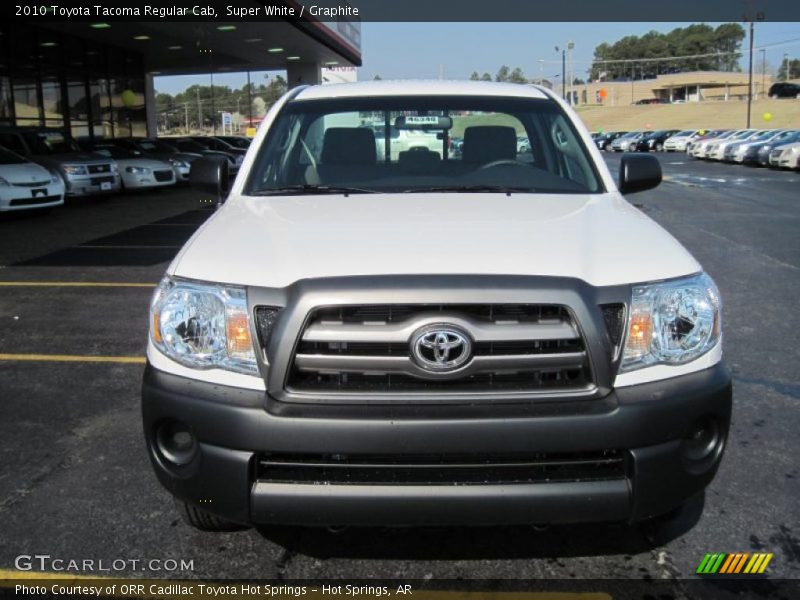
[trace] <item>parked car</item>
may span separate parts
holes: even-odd
[[[656,151],[658,152],[663,151],[665,141],[677,132],[677,130],[659,130],[647,133],[633,144],[631,150],[643,152]]]
[[[705,133],[705,130],[694,130],[693,129],[680,131],[675,133],[664,141],[664,151],[671,152],[682,152],[686,151],[687,144],[691,141],[701,136]]]
[[[198,143],[192,139],[188,138],[169,138],[163,138],[163,141],[176,148],[182,153],[199,154],[203,156],[216,156],[225,159],[228,164],[229,172],[234,175],[238,170],[241,163],[241,157],[237,157],[230,153],[212,150],[208,147]]]
[[[694,146],[699,143],[712,138],[717,138],[721,136],[726,135],[729,130],[725,129],[720,129],[716,130],[704,130],[701,134],[691,138],[686,142],[685,151],[687,155],[692,155]]]
[[[65,187],[63,180],[59,174],[31,161],[20,155],[4,148],[0,147],[0,212],[21,211],[36,209],[45,210],[64,204]]]
[[[722,161],[724,156],[725,149],[730,145],[739,142],[751,139],[760,132],[753,129],[744,129],[736,132],[732,135],[724,139],[718,139],[709,145],[706,151],[705,158],[709,160]]]
[[[58,129],[0,127],[0,145],[60,175],[65,183],[66,197],[113,193],[119,191],[121,182],[116,163],[108,158],[91,154],[82,150],[72,138]]]
[[[777,130],[762,130],[745,140],[737,141],[727,145],[724,151],[722,160],[725,162],[735,162],[742,163],[746,153],[751,146],[756,146],[774,137],[782,131]]]
[[[732,398],[730,373],[722,362],[719,291],[697,261],[663,228],[626,202],[625,195],[655,187],[661,180],[660,162],[648,153],[622,156],[618,181],[590,148],[591,138],[561,97],[544,87],[460,81],[374,82],[293,88],[276,102],[253,144],[254,159],[229,190],[220,158],[205,157],[194,162],[191,176],[200,196],[224,202],[178,254],[153,294],[141,409],[146,448],[159,481],[179,501],[182,513],[195,526],[209,531],[258,524],[395,526],[607,522],[639,522],[674,512],[712,482],[728,439]],[[431,150],[404,150],[397,163],[379,162],[372,128],[333,124],[342,112],[380,116],[442,113],[429,127],[444,138],[464,110],[471,113],[460,158],[441,157]],[[526,128],[534,155],[529,161],[518,157],[515,126],[499,125],[486,112]]]
[[[601,134],[595,139],[595,143],[600,150],[610,150],[610,146],[612,142],[623,135],[627,134],[627,131],[614,131]]]
[[[756,158],[753,162],[759,166],[769,166],[771,152],[775,147],[795,142],[800,140],[800,130],[790,130],[778,134],[774,139],[766,141],[758,146]],[[749,159],[747,162],[751,162]]]
[[[610,148],[615,152],[624,152],[631,151],[637,142],[645,135],[646,131],[632,131],[618,137],[610,143]]]
[[[122,181],[123,190],[155,188],[170,186],[176,184],[176,176],[171,164],[165,161],[157,160],[146,156],[136,151],[123,148],[112,142],[96,141],[98,142],[84,142],[85,149],[99,155],[114,159],[117,163]]]
[[[692,143],[691,149],[687,153],[691,156],[698,159],[705,159],[710,146],[718,142],[726,140],[738,132],[740,130],[729,130],[712,137],[706,137],[705,139]]]
[[[770,153],[769,166],[772,168],[787,169],[791,169],[795,168],[800,154],[800,142],[793,142],[780,145],[772,149]]]
[[[117,138],[109,141],[119,146],[138,153],[145,157],[168,162],[172,167],[178,182],[188,182],[192,162],[204,155],[200,153],[182,152],[172,145],[163,140],[150,138]]]
[[[224,135],[219,136],[213,136],[218,139],[236,148],[247,150],[250,145],[252,140],[246,136]]]
[[[191,136],[188,138],[212,151],[227,153],[234,158],[235,166],[238,171],[246,154],[246,150],[232,145],[218,138],[211,136]]]
[[[777,82],[771,86],[768,93],[770,98],[796,98],[800,97],[800,84],[788,82]]]

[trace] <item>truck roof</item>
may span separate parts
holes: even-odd
[[[542,87],[528,84],[445,80],[382,80],[364,82],[309,86],[298,93],[294,100],[310,100],[355,97],[456,95],[473,96],[494,96],[547,99],[548,95]]]

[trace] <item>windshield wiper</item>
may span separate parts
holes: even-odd
[[[433,186],[421,188],[416,188],[404,190],[404,193],[420,193],[443,192],[478,192],[501,193],[509,194],[514,193],[533,193],[537,190],[531,187],[511,186],[480,184],[466,184],[462,185],[451,185]]]
[[[316,185],[310,184],[299,184],[296,185],[268,188],[251,192],[246,195],[257,196],[284,195],[304,195],[327,194],[341,194],[345,195],[354,194],[364,194],[381,193],[376,190],[347,186]]]

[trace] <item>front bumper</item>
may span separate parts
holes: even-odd
[[[115,173],[113,174],[102,174],[87,176],[77,175],[79,176],[71,175],[65,177],[66,187],[66,195],[71,197],[102,194],[106,194],[118,192],[121,188],[121,180],[119,174]]]
[[[143,381],[142,404],[145,437],[150,458],[160,482],[176,497],[229,520],[246,524],[359,525],[488,525],[524,523],[635,522],[670,511],[705,488],[716,473],[728,433],[732,395],[730,374],[722,363],[707,370],[662,381],[616,389],[602,399],[529,403],[521,406],[487,405],[395,407],[331,407],[285,404],[261,392],[204,383],[161,372],[148,365]],[[336,456],[345,461],[377,456],[446,458],[469,455],[476,461],[498,456],[558,455],[613,450],[626,457],[624,474],[615,477],[506,483],[458,482],[422,485],[400,479],[388,482],[301,481],[263,476],[261,456]],[[185,423],[198,442],[192,459],[179,467],[169,462],[158,448],[157,433],[163,422]],[[687,435],[698,422],[713,422],[719,433],[711,451],[701,459],[689,457]]]

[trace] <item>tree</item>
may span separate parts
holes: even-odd
[[[254,117],[260,118],[265,116],[266,112],[266,104],[263,98],[257,96],[252,99],[252,113]]]
[[[382,77],[378,74],[376,74],[373,78],[374,81],[378,81],[382,80]]]
[[[480,77],[476,71],[473,71],[470,76],[469,79],[469,80],[474,81],[479,81],[480,79]]]
[[[596,46],[594,54],[595,61],[590,71],[590,78],[595,80],[601,77],[605,80],[624,80],[632,78],[653,78],[660,74],[702,70],[712,70],[733,71],[740,70],[741,45],[745,35],[744,27],[737,23],[724,23],[715,29],[706,24],[693,24],[684,28],[677,28],[665,33],[651,31],[641,36],[626,36],[611,44],[604,42]],[[670,58],[689,56],[693,58]]]
[[[480,80],[483,81],[492,81],[492,77],[491,76],[488,72],[485,72],[481,75]]]
[[[514,83],[518,83],[522,84],[529,83],[525,77],[521,68],[517,67],[508,75],[507,81]]]
[[[795,79],[800,78],[800,59],[792,59],[788,61],[788,74],[787,71],[787,61],[783,59],[777,73],[777,79],[781,81],[785,81],[788,79]]]
[[[508,66],[504,65],[500,67],[500,68],[495,76],[495,81],[500,82],[504,82],[508,81],[510,70]]]

